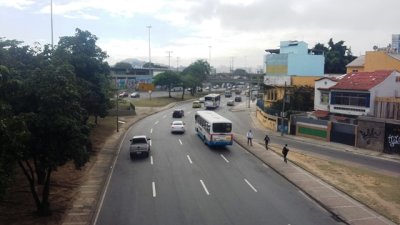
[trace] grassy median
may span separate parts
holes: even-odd
[[[369,169],[357,167],[341,163],[326,160],[301,153],[291,151],[288,158],[293,162],[307,171],[311,173],[360,202],[361,202],[382,215],[396,223],[400,224],[400,178],[387,175],[369,170]]]

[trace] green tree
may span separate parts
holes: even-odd
[[[197,89],[197,86],[202,86],[202,83],[207,79],[210,74],[211,67],[210,66],[208,62],[204,60],[197,60],[197,61],[191,64],[181,72],[183,77],[182,79],[184,82],[184,87],[190,87],[193,96]],[[184,91],[183,89],[182,98],[184,97]]]
[[[285,112],[289,111],[309,111],[313,110],[314,104],[314,88],[309,86],[295,86],[287,88],[287,94],[289,101],[285,103]],[[275,110],[282,111],[282,108],[283,104],[282,100],[278,100],[272,104],[270,108]]]
[[[77,79],[77,84],[80,86],[78,90],[79,90],[81,98],[81,105],[89,115],[93,115],[95,118],[95,122],[97,125],[97,116],[104,117],[107,115],[107,110],[111,104],[109,99],[112,94],[109,75],[110,73],[110,68],[105,59],[109,56],[96,45],[97,37],[88,31],[83,31],[77,28],[76,31],[75,36],[69,36],[61,37],[55,51],[53,60],[57,63],[67,62],[73,66]]]
[[[116,63],[113,67],[119,69],[130,69],[132,68],[132,64],[125,62],[120,62]]]
[[[89,154],[86,147],[88,142],[89,134],[89,128],[83,125],[83,110],[80,105],[79,98],[79,93],[76,87],[76,82],[72,67],[68,65],[64,65],[56,66],[50,65],[42,69],[35,70],[31,77],[26,82],[25,89],[29,97],[20,99],[25,102],[30,101],[30,107],[31,111],[25,113],[27,127],[31,133],[29,142],[19,153],[18,163],[29,182],[30,189],[37,208],[38,214],[42,216],[50,215],[51,211],[49,201],[51,174],[59,167],[72,160],[78,169],[82,166],[89,160]]]
[[[173,71],[168,71],[161,73],[154,77],[153,80],[154,85],[158,85],[165,86],[168,88],[169,94],[169,98],[171,98],[171,88],[175,86],[183,84],[182,83],[181,76],[177,73]]]
[[[352,55],[351,49],[344,45],[344,41],[340,41],[336,43],[334,43],[332,38],[331,37],[326,48],[324,44],[318,43],[314,46],[313,50],[315,50],[318,52],[322,52],[325,56],[325,64],[324,69],[325,73],[343,74],[346,73],[346,65],[352,61],[357,58]]]

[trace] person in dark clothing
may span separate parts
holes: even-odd
[[[287,145],[286,143],[282,150],[283,158],[284,158],[284,162],[287,163],[287,155],[289,151],[288,147],[287,149]]]
[[[268,135],[266,135],[264,139],[265,143],[265,146],[268,151],[268,146],[270,139]]]

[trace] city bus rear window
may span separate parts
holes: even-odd
[[[232,124],[230,123],[214,123],[213,126],[213,132],[218,133],[228,133],[232,131]]]

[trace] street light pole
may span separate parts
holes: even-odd
[[[50,6],[51,10],[51,44],[52,50],[54,45],[53,38],[53,7],[52,0],[51,1],[51,6],[50,4],[51,8]]]
[[[117,128],[117,132],[119,132],[119,114],[118,116],[119,112],[119,104],[118,106],[119,102],[118,104],[119,98],[119,94],[117,90],[116,106],[117,111],[116,116],[116,122]]]
[[[151,65],[151,53],[150,38],[150,29],[153,27],[150,25],[146,27],[148,28],[148,34],[149,48],[149,62]]]
[[[211,67],[211,50],[212,46],[208,46],[209,48],[209,61],[208,61]]]
[[[283,136],[284,132],[284,115],[285,109],[286,93],[286,82],[285,80],[284,88],[283,101],[281,117],[281,136]]]
[[[170,63],[171,53],[173,53],[173,51],[167,51],[168,55],[168,59],[169,65],[168,63],[169,66],[169,70],[170,68]]]

